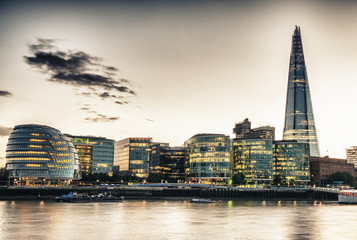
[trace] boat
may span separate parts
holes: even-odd
[[[214,203],[216,202],[210,199],[202,198],[198,198],[196,199],[191,199],[190,203]]]
[[[350,190],[341,190],[338,195],[338,203],[345,204],[357,204],[357,190],[353,189],[348,189]]]
[[[97,195],[88,195],[88,193],[81,193],[77,194],[76,192],[73,193],[71,192],[67,195],[63,195],[60,197],[56,197],[55,200],[58,201],[68,202],[72,203],[83,202],[114,202],[123,201],[124,199],[123,195],[119,197],[111,195],[100,193]]]

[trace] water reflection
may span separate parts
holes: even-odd
[[[353,239],[357,234],[357,230],[354,225],[357,212],[357,206],[294,201],[224,201],[211,204],[193,204],[186,201],[136,201],[132,200],[118,203],[66,203],[26,201],[0,202],[0,239],[139,239],[281,239]]]

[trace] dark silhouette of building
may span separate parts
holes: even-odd
[[[275,140],[275,127],[269,126],[263,126],[251,129],[251,123],[247,118],[243,121],[235,124],[235,126],[233,129],[233,133],[236,134],[236,139],[266,139]]]
[[[309,144],[310,156],[320,157],[320,155],[316,130],[311,100],[306,67],[305,63],[302,43],[301,36],[300,27],[296,26],[292,39],[292,46],[290,60],[288,83],[286,106],[284,130],[283,135],[283,140],[296,140],[296,141]]]

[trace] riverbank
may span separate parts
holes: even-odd
[[[206,187],[198,188],[182,188],[162,187],[140,186],[88,186],[84,187],[80,186],[56,187],[47,187],[0,187],[0,200],[51,200],[58,196],[64,195],[70,192],[76,192],[80,193],[85,192],[91,195],[96,195],[100,193],[107,193],[116,196],[123,196],[127,199],[180,199],[203,198],[226,199],[259,200],[290,200],[297,201],[301,200],[306,201],[337,201],[337,192],[318,189],[298,189],[290,188],[264,189],[222,188],[213,187],[211,188]]]

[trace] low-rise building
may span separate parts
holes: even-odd
[[[349,173],[356,178],[357,176],[354,165],[350,163],[348,163],[346,159],[328,158],[330,157],[327,156],[323,157],[310,157],[311,180],[311,185],[320,186],[325,186],[328,184],[335,184],[332,182],[330,182],[330,175],[337,172],[347,172]]]

